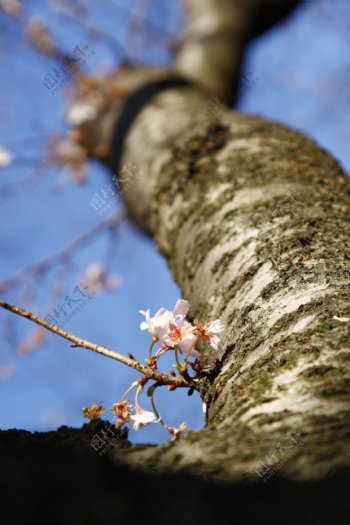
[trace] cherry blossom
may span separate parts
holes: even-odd
[[[178,317],[183,319],[187,314],[190,306],[187,300],[179,299],[176,304],[174,308],[173,313],[174,318]]]
[[[196,328],[188,322],[183,319],[179,320],[170,324],[169,331],[167,335],[164,339],[164,343],[171,348],[177,348],[187,356],[191,355],[195,357],[201,356],[194,348],[194,346],[197,340],[197,337],[194,332]]]
[[[0,167],[5,167],[9,165],[12,162],[13,158],[12,154],[4,147],[0,145]]]
[[[4,148],[4,146],[0,146],[0,168],[4,168],[7,166],[12,163],[13,158],[11,154],[8,149]]]
[[[187,425],[184,421],[183,423],[181,423],[179,427],[168,427],[168,431],[172,434],[172,441],[174,441],[180,438],[182,434],[183,434],[188,431],[187,429]]]
[[[189,309],[189,303],[185,300],[179,299],[176,303],[173,311],[170,311],[164,308],[159,309],[153,317],[150,316],[150,311],[148,308],[146,311],[142,310],[138,311],[147,319],[140,324],[141,330],[147,330],[157,339],[163,341],[168,334],[171,323],[175,323],[184,319]]]
[[[121,401],[114,404],[112,408],[112,409],[115,414],[117,418],[116,423],[116,428],[118,428],[126,423],[131,422],[132,408],[128,400],[122,400]]]
[[[152,423],[157,422],[157,418],[153,412],[147,411],[141,408],[138,408],[136,413],[135,414],[130,416],[130,419],[134,422],[133,426],[134,430],[138,430],[143,427],[150,423]]]
[[[48,148],[50,160],[58,165],[62,165],[69,175],[78,183],[83,183],[85,180],[85,167],[87,158],[87,154],[85,149],[69,137],[52,136],[49,140]]]
[[[152,318],[150,315],[150,310],[140,310],[139,312],[144,315],[146,320],[140,324],[140,330],[147,330],[158,340],[163,340],[166,335],[167,335],[171,321],[173,320],[173,312],[169,311],[164,308],[160,308]]]
[[[97,404],[93,402],[90,408],[85,407],[81,410],[83,410],[84,417],[91,420],[96,420],[100,418],[105,412],[105,409],[99,404]]]
[[[217,334],[223,332],[224,328],[220,320],[218,319],[213,321],[203,323],[203,324],[197,321],[196,324],[196,334],[198,338],[203,340],[209,343],[211,347],[217,350],[218,348],[218,344],[221,340]]]
[[[96,262],[89,265],[86,270],[81,280],[81,284],[85,287],[93,289],[96,293],[101,292],[108,291],[113,289],[120,285],[121,281],[119,275],[115,274],[108,276],[105,265],[101,262]]]
[[[97,108],[93,105],[89,103],[85,102],[78,102],[71,105],[68,110],[66,114],[66,118],[68,123],[72,125],[78,126],[82,124],[87,121],[92,120],[96,118],[97,112]]]

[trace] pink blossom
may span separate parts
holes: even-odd
[[[117,428],[131,421],[131,417],[132,409],[130,404],[128,400],[124,400],[114,404],[112,408],[117,418],[116,421],[116,426]]]
[[[168,335],[165,337],[164,341],[167,346],[171,348],[178,348],[180,352],[184,352],[187,356],[191,355],[197,358],[200,354],[193,348],[197,340],[197,337],[194,332],[195,328],[188,322],[182,319],[181,319],[170,324]]]
[[[172,435],[172,441],[178,440],[181,436],[183,434],[188,431],[187,429],[187,425],[184,421],[183,423],[181,423],[179,427],[169,427],[168,429],[169,431]]]
[[[207,322],[203,324],[199,322],[196,322],[196,328],[195,332],[198,338],[203,340],[209,343],[211,347],[217,350],[218,348],[218,344],[221,340],[217,334],[223,331],[224,327],[219,319],[213,321]]]
[[[140,325],[140,330],[147,330],[155,337],[159,340],[164,341],[168,333],[171,323],[175,323],[178,320],[183,320],[189,309],[189,304],[186,300],[179,299],[176,303],[173,311],[170,311],[164,308],[159,309],[153,317],[150,316],[150,309],[138,311],[145,316],[145,320]]]

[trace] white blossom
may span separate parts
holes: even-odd
[[[176,304],[173,311],[173,315],[176,319],[178,317],[183,318],[186,316],[189,310],[190,305],[189,305],[188,301],[181,299],[179,299],[176,303]]]
[[[139,312],[144,315],[146,320],[140,324],[140,330],[148,330],[152,335],[158,339],[163,341],[168,332],[170,323],[173,319],[173,312],[169,311],[164,308],[160,308],[152,318],[150,315],[150,311],[149,309],[145,311],[141,310]]]
[[[9,165],[12,162],[13,158],[12,154],[4,147],[2,146],[0,146],[0,167],[5,167]]]
[[[92,289],[96,292],[101,292],[110,290],[115,288],[121,284],[121,280],[119,275],[115,274],[108,276],[105,265],[101,262],[94,262],[88,266],[83,277],[81,281],[84,286]]]
[[[69,107],[66,116],[66,118],[69,124],[73,125],[78,126],[82,124],[87,121],[92,120],[96,117],[97,113],[97,108],[91,104],[86,102],[78,102]]]
[[[218,349],[218,343],[220,342],[220,338],[217,334],[223,332],[224,328],[219,318],[213,321],[207,322],[203,324],[198,322],[196,324],[196,333],[198,338],[202,339],[210,344],[210,346],[216,350]]]
[[[166,344],[170,348],[176,348],[188,355],[199,357],[199,353],[193,348],[198,336],[194,333],[195,327],[184,319],[187,314],[189,309],[189,302],[180,298],[176,303],[172,312],[162,307],[152,318],[150,315],[150,310],[140,310],[140,312],[147,319],[140,324],[141,330],[148,330],[152,335]]]
[[[130,419],[134,422],[133,426],[134,430],[138,430],[144,426],[150,423],[153,423],[158,421],[154,413],[149,411],[147,411],[141,408],[139,408],[136,414],[130,416]]]

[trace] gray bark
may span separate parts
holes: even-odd
[[[133,447],[117,455],[125,462],[163,472],[189,469],[198,475],[232,480],[280,475],[296,479],[319,479],[336,470],[350,467],[349,436],[350,432],[349,317],[350,236],[348,223],[350,208],[350,181],[334,159],[304,135],[275,123],[229,110],[219,100],[229,101],[228,91],[229,81],[238,76],[242,50],[252,30],[250,7],[254,10],[259,2],[204,2],[207,10],[197,11],[200,2],[192,0],[192,15],[186,37],[175,62],[175,69],[200,82],[207,92],[199,87],[164,92],[151,101],[138,116],[125,142],[123,163],[132,162],[136,167],[134,179],[123,187],[123,196],[133,221],[153,235],[186,299],[191,303],[191,315],[200,318],[221,318],[225,327],[220,353],[220,365],[214,374],[201,381],[201,396],[208,405],[206,427],[176,442],[160,447]],[[95,132],[107,142],[110,137],[112,121],[118,110],[118,103],[98,122],[94,122]],[[150,73],[125,70],[119,77],[120,83],[147,78]],[[217,25],[203,22],[204,15],[217,13]],[[204,62],[200,41],[213,51]],[[223,46],[225,60],[214,60],[220,55],[216,46]],[[216,356],[203,354],[203,363]]]

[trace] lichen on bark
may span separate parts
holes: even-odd
[[[135,183],[123,192],[124,201],[135,224],[154,237],[160,252],[164,255],[184,297],[190,301],[193,318],[222,318],[225,330],[219,354],[220,366],[200,383],[201,398],[208,404],[205,429],[188,434],[183,440],[160,447],[131,447],[121,455],[123,461],[161,471],[189,468],[197,474],[229,479],[257,477],[256,468],[286,436],[299,435],[302,444],[292,459],[281,466],[282,474],[295,478],[317,478],[350,463],[347,441],[349,432],[349,321],[338,321],[349,317],[350,236],[348,225],[350,206],[350,181],[335,160],[305,135],[274,122],[228,110],[224,104],[233,100],[244,48],[250,37],[282,14],[281,2],[274,0],[204,0],[188,0],[190,14],[187,29],[170,73],[180,73],[197,82],[197,86],[168,90],[151,99],[139,113],[124,143],[123,160],[136,166]],[[137,87],[160,72],[123,70],[119,82]],[[91,123],[106,142],[110,142],[111,124],[118,112],[115,107],[106,120]],[[202,354],[202,360],[205,364],[214,356]],[[224,58],[217,60],[219,48]]]
[[[293,432],[301,433],[305,442],[295,458],[281,467],[284,474],[296,477],[313,477],[350,461],[346,442],[349,429],[349,323],[336,321],[333,316],[346,317],[349,313],[350,234],[347,225],[350,208],[350,182],[337,163],[324,151],[302,134],[259,118],[225,110],[213,119],[207,110],[211,97],[190,91],[184,92],[168,92],[160,95],[143,110],[127,139],[124,159],[135,163],[141,175],[135,184],[136,189],[125,196],[130,213],[137,223],[147,224],[191,308],[193,317],[221,317],[226,328],[221,348],[221,365],[215,375],[202,382],[201,393],[209,407],[205,430],[189,434],[182,442],[155,449],[128,450],[126,459],[157,468],[191,468],[201,473],[224,477],[255,476],[256,466],[283,437]],[[323,441],[329,443],[326,462]],[[320,376],[325,367],[332,371]]]

